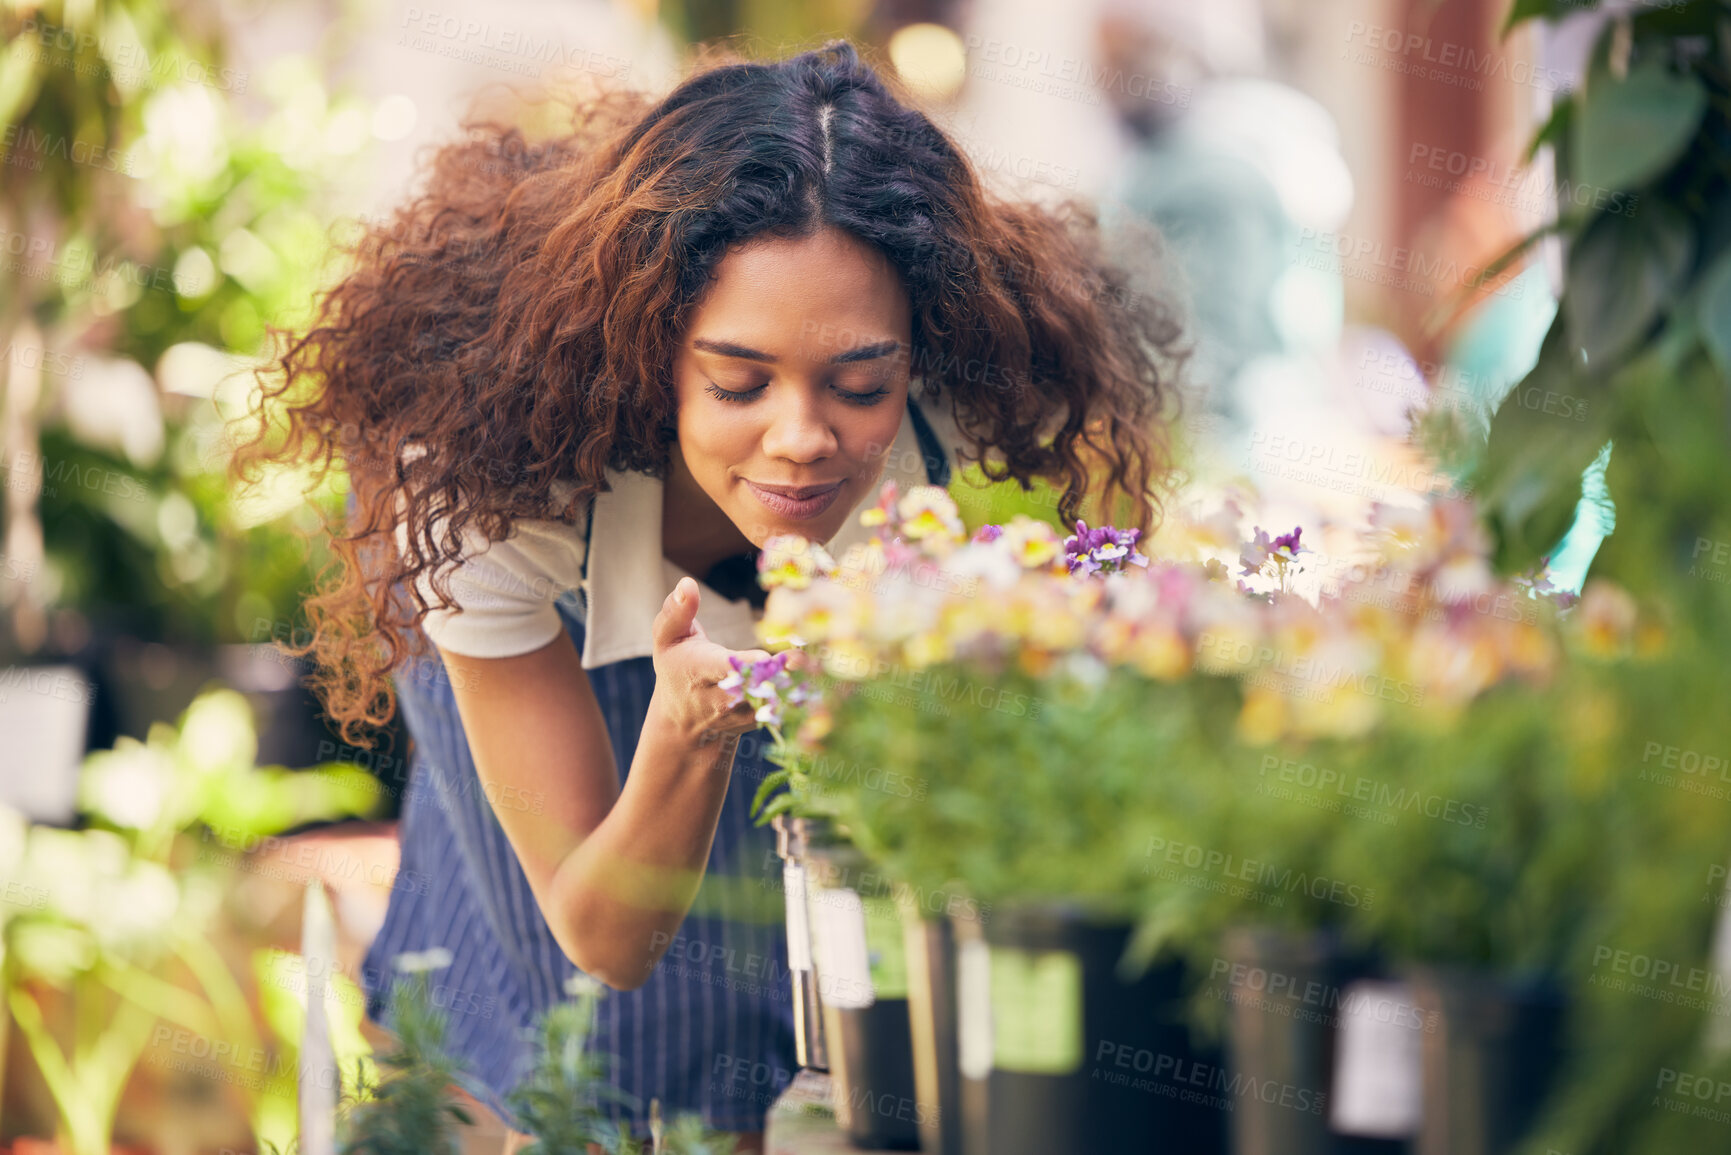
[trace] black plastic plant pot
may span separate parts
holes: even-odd
[[[1557,984],[1543,979],[1517,982],[1452,968],[1414,968],[1407,977],[1422,1014],[1435,1017],[1436,1029],[1424,1035],[1422,1057],[1423,1119],[1414,1149],[1417,1155],[1501,1155],[1516,1149],[1538,1116],[1561,1062],[1567,1003]]]
[[[904,909],[904,927],[909,963],[909,1006],[921,1151],[929,1155],[963,1155],[963,1117],[958,1050],[955,932],[948,920],[922,917]]]
[[[1405,1141],[1336,1134],[1331,1128],[1328,1108],[1332,1099],[1339,1020],[1348,984],[1371,973],[1366,961],[1343,952],[1336,937],[1322,932],[1302,935],[1258,927],[1237,929],[1225,935],[1220,956],[1211,962],[1202,994],[1227,1003],[1229,1088],[1235,1107],[1229,1114],[1232,1155],[1390,1155],[1407,1150]]]
[[[1134,1151],[1211,1155],[1225,1150],[1227,1118],[1233,1108],[1219,1051],[1194,1045],[1185,1018],[1185,968],[1178,962],[1160,963],[1127,981],[1119,966],[1133,929],[1127,921],[1090,913],[1072,903],[994,908],[984,924],[956,918],[959,1045],[966,1155],[1049,1155],[1054,1152]]]
[[[854,1145],[870,1149],[918,1150],[920,1111],[915,1088],[908,996],[908,967],[900,912],[886,880],[850,845],[812,845],[807,848],[807,904],[833,1102],[839,1127]]]

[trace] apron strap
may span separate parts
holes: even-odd
[[[929,484],[940,487],[948,487],[951,477],[951,470],[949,460],[937,435],[917,404],[910,395],[908,402],[908,410],[925,465]]]

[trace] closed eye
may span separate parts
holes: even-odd
[[[735,402],[743,402],[751,400],[760,394],[767,387],[767,383],[747,390],[739,391],[724,389],[710,381],[706,386],[706,391],[720,400]]]
[[[767,383],[744,390],[733,390],[725,389],[712,382],[707,382],[705,391],[722,401],[743,403],[753,400],[767,388]],[[864,406],[876,405],[892,392],[886,385],[874,390],[861,393],[835,387],[834,391],[849,403]]]

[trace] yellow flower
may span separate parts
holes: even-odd
[[[1023,568],[1034,569],[1051,566],[1062,554],[1062,541],[1047,523],[1018,514],[1003,529],[999,540],[1010,554]]]
[[[953,499],[944,488],[928,485],[912,488],[897,504],[897,512],[901,519],[901,535],[911,541],[927,540],[959,542],[966,533]]]
[[[833,573],[836,567],[834,560],[822,546],[799,535],[788,534],[772,536],[764,542],[759,559],[760,583],[767,589],[782,587],[804,589],[810,586],[814,575]]]

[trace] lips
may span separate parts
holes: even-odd
[[[842,492],[844,482],[838,481],[825,484],[798,486],[766,485],[746,480],[745,484],[760,503],[777,515],[790,520],[806,520],[823,514]]]

